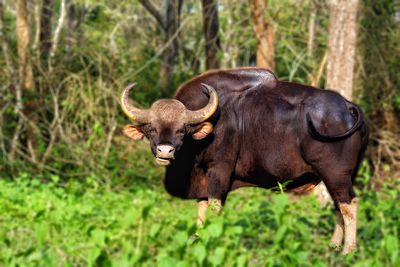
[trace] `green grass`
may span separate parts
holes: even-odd
[[[328,245],[334,225],[334,214],[331,208],[321,208],[312,195],[293,201],[290,196],[257,189],[241,189],[231,193],[220,217],[210,214],[205,229],[195,230],[196,202],[171,198],[160,186],[154,190],[135,186],[134,181],[130,187],[106,190],[91,178],[85,182],[72,180],[62,185],[56,176],[45,183],[26,175],[15,180],[0,179],[0,266],[182,266],[400,266],[399,246],[400,208],[400,185],[387,186],[378,192],[366,189],[360,192],[358,251],[354,254],[344,257]],[[196,231],[199,238],[193,238]]]

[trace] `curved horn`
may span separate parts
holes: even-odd
[[[204,121],[211,117],[214,114],[218,107],[218,96],[214,88],[206,84],[202,83],[201,85],[206,89],[207,89],[209,96],[209,100],[208,104],[204,107],[198,110],[194,111],[186,110],[187,114],[188,122],[188,124],[196,124]]]
[[[132,120],[139,123],[147,123],[148,121],[148,111],[137,108],[131,104],[129,103],[128,98],[130,90],[137,84],[133,83],[126,87],[123,91],[121,97],[121,106],[124,113]]]

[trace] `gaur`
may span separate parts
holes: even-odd
[[[337,221],[332,239],[333,245],[340,246],[344,240],[343,254],[348,253],[356,248],[356,232],[357,202],[353,186],[368,140],[368,128],[361,109],[334,91],[318,89],[310,86],[278,80],[272,72],[259,68],[237,68],[239,69],[209,71],[186,82],[178,89],[173,99],[162,99],[153,103],[149,109],[141,109],[128,102],[128,96],[132,86],[127,87],[122,93],[121,104],[123,111],[136,124],[124,126],[123,133],[134,140],[148,138],[152,152],[158,164],[166,166],[164,182],[165,188],[171,195],[184,199],[198,199],[198,221],[200,225],[204,222],[206,209],[211,204],[222,207],[229,192],[240,187],[253,186],[265,188],[273,188],[279,184],[285,184],[285,190],[303,192],[323,181],[335,204]]]

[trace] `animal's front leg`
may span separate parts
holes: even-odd
[[[198,200],[198,208],[197,225],[200,229],[201,228],[203,227],[205,222],[207,209],[208,207],[208,201],[206,200]]]
[[[206,218],[206,213],[208,208],[210,208],[215,214],[219,214],[222,208],[222,200],[220,199],[216,199],[212,198],[208,200],[198,200],[198,207],[197,226],[200,228],[204,227],[204,225]]]
[[[205,178],[206,180],[205,184],[208,197],[207,200],[203,199],[198,199],[198,207],[197,224],[199,228],[203,228],[206,218],[206,213],[209,208],[214,214],[218,215],[221,211],[227,195],[228,191],[229,191],[231,171],[233,165],[223,161],[216,164],[210,164],[208,165]]]
[[[229,190],[231,169],[231,165],[226,163],[221,163],[215,164],[209,166],[208,170],[206,171],[208,200],[198,200],[198,218],[197,223],[199,227],[203,227],[206,217],[206,212],[208,208],[215,214],[218,215],[221,211],[226,198],[227,194]]]
[[[209,165],[206,173],[207,179],[207,185],[208,203],[212,211],[214,211],[217,215],[221,211],[223,203],[224,203],[230,187],[230,179],[232,172],[233,168],[233,164],[231,162],[224,161]]]

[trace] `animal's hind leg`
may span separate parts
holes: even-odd
[[[361,141],[357,133],[347,139],[340,142],[317,144],[308,148],[307,160],[309,161],[324,183],[335,204],[337,211],[339,211],[343,218],[343,222],[342,226],[344,237],[344,241],[343,254],[346,254],[356,249],[356,232],[357,210],[357,202],[353,187],[353,183],[360,159]],[[334,233],[332,241],[339,243],[341,238],[340,231],[341,222],[338,220],[338,226]]]
[[[341,244],[344,234],[344,241],[343,254],[347,254],[356,249],[356,231],[357,209],[357,201],[352,186],[351,172],[347,171],[343,172],[333,171],[332,170],[325,172],[321,172],[321,175],[334,202],[337,209],[337,220],[333,237],[332,238],[332,242],[336,245]],[[342,217],[343,221],[341,221],[340,214]]]
[[[341,203],[339,204],[340,212],[342,213],[344,222],[345,236],[345,243],[343,251],[343,254],[347,254],[352,251],[356,249],[356,236],[357,214],[357,199],[353,198],[349,204],[345,203]]]

